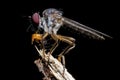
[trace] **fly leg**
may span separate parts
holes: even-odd
[[[48,36],[48,33],[45,32],[42,37],[42,40],[41,40],[43,52],[44,57],[45,59],[45,50],[44,41],[43,43],[44,39]]]
[[[51,54],[52,56],[52,54],[56,48],[57,48],[59,44],[59,40],[58,39],[55,35],[56,34],[51,34],[51,36],[55,41],[55,42],[49,52],[48,61]]]
[[[61,61],[62,54],[63,55],[64,55],[69,52],[69,51],[75,47],[75,39],[70,37],[65,36],[57,35],[58,39],[61,41],[65,42],[69,44],[58,56],[58,60]]]
[[[50,50],[50,56],[58,46],[59,45],[59,41],[57,37],[53,34],[51,34],[51,36],[55,41],[55,42]]]
[[[48,35],[48,33],[40,34],[36,32],[37,33],[32,34],[32,38],[31,43],[32,45],[34,41],[40,45],[41,45],[41,46],[43,50],[43,54],[45,58],[45,49],[43,41]]]
[[[55,34],[50,34],[45,32],[43,35],[42,40],[43,51],[44,53],[43,54],[46,52],[44,51],[45,49],[43,41],[49,34],[55,41],[55,42],[49,52],[48,57],[48,64],[51,63],[50,60],[50,55],[52,54],[59,44],[59,42],[56,36],[53,35]]]
[[[58,56],[58,59],[61,63],[61,58],[64,66],[64,69],[63,74],[64,76],[65,66],[65,59],[64,55],[69,52],[69,51],[75,47],[75,39],[70,37],[65,36],[57,35],[58,39],[69,44]]]
[[[65,56],[63,54],[62,56],[61,59],[62,57],[63,69],[63,74],[64,76],[65,68]]]

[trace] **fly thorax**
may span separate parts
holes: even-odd
[[[55,18],[51,16],[49,16],[48,19],[48,26],[53,26],[55,23]]]

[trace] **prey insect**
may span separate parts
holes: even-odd
[[[71,19],[67,18],[63,16],[62,11],[57,10],[57,9],[50,8],[45,10],[44,10],[42,14],[42,18],[39,13],[34,13],[32,16],[32,20],[37,24],[38,24],[37,30],[36,31],[32,36],[32,44],[35,40],[37,42],[41,42],[44,50],[45,50],[43,41],[47,36],[51,36],[51,38],[55,40],[55,42],[51,48],[49,52],[50,54],[48,55],[52,55],[52,54],[56,48],[57,48],[59,44],[59,43],[57,42],[62,41],[68,44],[68,46],[58,55],[58,59],[61,63],[62,60],[64,67],[65,65],[65,61],[64,57],[65,59],[64,55],[66,54],[75,47],[75,39],[72,37],[65,36],[57,34],[58,30],[63,26],[66,25],[67,28],[70,28],[75,30],[83,34],[94,38],[95,39],[105,40],[105,37],[111,38],[112,37],[108,35],[96,30],[91,28],[79,23],[80,22],[77,22]],[[43,33],[41,35],[39,32],[40,29],[43,29]]]

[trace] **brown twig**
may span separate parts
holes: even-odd
[[[42,58],[42,60],[38,59],[39,60],[35,60],[35,62],[34,62],[38,68],[40,72],[42,72],[44,76],[45,76],[43,80],[52,80],[53,76],[56,80],[75,80],[72,75],[68,72],[66,68],[64,68],[64,66],[60,63],[62,62],[60,62],[55,58],[51,55],[50,56],[49,55],[49,53],[45,54],[47,53],[43,54],[43,50],[39,50],[36,45],[35,47],[39,54]],[[48,59],[49,59],[49,63],[48,60]],[[50,57],[48,58],[48,56]]]

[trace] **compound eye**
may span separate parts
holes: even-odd
[[[36,22],[34,23],[39,24],[40,18],[40,16],[37,12],[33,14],[32,17],[33,22]]]

